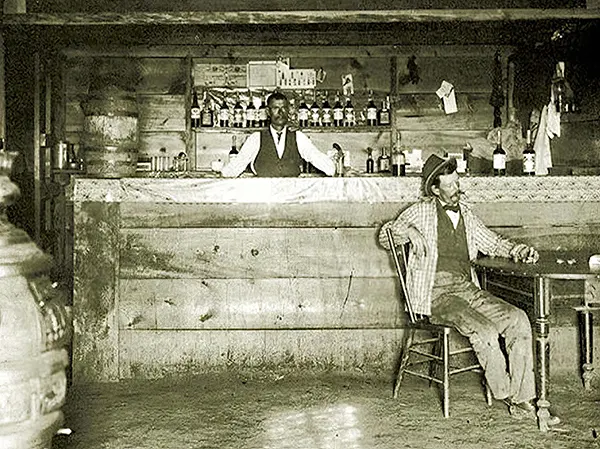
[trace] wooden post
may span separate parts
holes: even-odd
[[[3,145],[0,145],[0,150],[4,148],[4,141],[6,133],[6,107],[5,84],[5,51],[4,44],[3,35],[0,31],[0,143]]]

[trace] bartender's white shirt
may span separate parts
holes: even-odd
[[[222,169],[222,176],[227,177],[236,177],[243,173],[248,164],[256,175],[254,168],[254,161],[260,149],[260,132],[255,132],[250,134],[240,149],[237,156]],[[300,131],[296,131],[296,139],[299,153],[302,158],[329,176],[335,175],[335,164],[326,154],[317,149],[308,137]],[[270,126],[270,132],[276,147],[279,158],[282,158],[285,148],[285,141],[287,134],[288,127],[283,127],[281,138],[278,143],[277,131]]]

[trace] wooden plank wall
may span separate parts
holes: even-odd
[[[395,129],[402,133],[402,143],[408,148],[422,149],[425,157],[434,152],[441,154],[460,151],[467,141],[478,141],[484,154],[491,153],[493,145],[485,140],[492,123],[492,110],[488,103],[491,80],[491,67],[495,51],[501,50],[505,61],[510,49],[491,46],[440,46],[371,47],[268,47],[245,47],[209,48],[208,58],[194,58],[193,66],[210,62],[245,64],[251,60],[272,59],[274,55],[289,56],[292,68],[323,68],[327,74],[323,83],[318,86],[319,95],[328,94],[331,103],[337,90],[341,93],[341,77],[345,74],[353,74],[355,88],[354,105],[359,113],[365,111],[368,91],[372,90],[378,105],[391,92],[395,111],[393,121]],[[158,57],[98,57],[72,56],[68,58],[65,70],[65,84],[67,92],[66,119],[67,139],[73,142],[79,141],[84,119],[81,105],[95,79],[103,75],[118,79],[123,78],[133,84],[138,97],[140,141],[139,152],[143,155],[157,155],[164,149],[166,156],[175,156],[184,150],[197,158],[197,169],[208,169],[211,161],[220,158],[225,161],[231,144],[231,132],[212,129],[208,132],[192,133],[186,118],[190,92],[186,92],[186,80],[190,75],[184,58],[165,55]],[[390,147],[395,139],[389,128],[356,132],[308,132],[319,148],[326,153],[335,141],[350,152],[349,163],[356,170],[365,171],[366,147],[374,147],[376,158],[383,147]],[[435,92],[440,86],[443,79],[455,85],[459,110],[456,114],[446,115]],[[411,56],[416,57],[420,78],[417,84],[409,82],[407,63]],[[289,92],[291,97],[306,96],[311,101],[310,92]],[[194,78],[194,83],[201,89],[202,80]],[[245,139],[243,132],[237,142],[239,147]],[[105,72],[97,74],[99,63]]]

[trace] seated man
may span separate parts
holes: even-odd
[[[292,177],[300,175],[303,161],[307,161],[326,175],[331,176],[335,175],[335,164],[327,155],[318,150],[306,135],[300,131],[293,131],[288,127],[289,101],[283,93],[276,91],[267,98],[267,112],[270,123],[268,129],[256,132],[250,135],[243,144],[237,157],[222,169],[222,177],[238,177],[249,165],[254,175],[266,177]]]
[[[410,241],[411,247],[407,265],[407,287],[412,296],[414,312],[428,316],[432,323],[452,326],[469,339],[485,372],[485,377],[494,397],[507,403],[511,416],[536,418],[536,410],[532,402],[536,395],[533,363],[532,331],[526,312],[479,288],[478,281],[470,263],[480,252],[487,255],[510,258],[527,263],[535,263],[539,256],[536,250],[523,244],[517,244],[503,238],[486,227],[466,205],[460,203],[459,177],[456,171],[456,159],[443,159],[433,154],[424,165],[422,175],[424,198],[401,212],[396,219],[383,225],[379,235],[379,243],[389,250],[386,229],[390,228],[398,245]],[[506,358],[498,341],[501,335],[504,339],[508,360],[508,371]],[[556,425],[560,420],[552,415],[547,424]]]

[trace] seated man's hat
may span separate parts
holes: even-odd
[[[451,163],[454,159],[452,158],[444,159],[434,154],[432,154],[425,162],[423,166],[422,173],[423,191],[426,196],[432,196],[433,194],[431,190],[432,183],[435,177],[443,171],[445,167]]]

